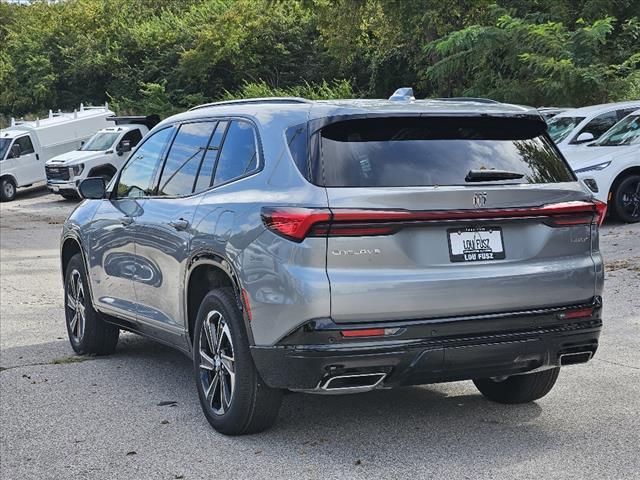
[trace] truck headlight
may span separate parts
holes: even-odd
[[[611,161],[607,161],[609,162],[605,162],[587,167],[575,170],[575,173],[582,173],[590,171],[598,170],[602,170],[607,167],[611,164]]]
[[[74,165],[69,167],[69,172],[70,176],[76,176],[80,174],[83,170],[84,168],[84,164],[77,164],[79,165]]]

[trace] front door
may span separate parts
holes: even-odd
[[[12,159],[15,175],[19,186],[29,185],[41,181],[45,179],[45,175],[44,166],[34,148],[33,144],[29,135],[25,135],[14,139],[14,145],[20,145],[20,155]]]
[[[135,250],[133,225],[143,211],[144,199],[124,198],[102,201],[95,214],[88,234],[87,245],[89,253],[89,269],[94,303],[98,309],[107,313],[118,316],[135,324],[137,311],[133,280],[136,273]]]

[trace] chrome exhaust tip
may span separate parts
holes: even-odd
[[[357,393],[369,391],[380,385],[387,375],[387,373],[378,372],[374,373],[352,374],[334,376],[327,379],[320,385],[320,389],[328,393]]]
[[[593,351],[582,351],[580,352],[574,352],[562,354],[559,355],[559,360],[560,366],[564,366],[585,363],[591,359],[593,355]]]

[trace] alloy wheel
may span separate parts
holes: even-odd
[[[71,273],[67,290],[67,307],[69,311],[67,318],[69,330],[74,341],[78,343],[81,341],[84,335],[86,320],[85,312],[86,308],[86,299],[81,275],[79,271],[74,269]]]
[[[631,182],[626,185],[624,190],[621,193],[621,205],[623,210],[635,219],[640,218],[640,179],[635,182]]]
[[[11,181],[7,181],[3,183],[4,196],[7,198],[12,198],[15,194],[15,188],[12,182]]]
[[[199,338],[200,374],[201,384],[208,404],[216,415],[222,415],[230,408],[235,388],[235,360],[230,329],[221,312],[215,310],[208,313],[202,325]]]

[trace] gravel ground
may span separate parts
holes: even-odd
[[[58,257],[59,233],[63,220],[76,204],[35,189],[0,207],[0,478],[5,479],[63,479],[336,478],[640,478],[640,349],[640,225],[605,224],[600,238],[607,265],[603,335],[600,348],[593,362],[564,369],[553,392],[533,405],[507,406],[490,403],[481,397],[470,381],[338,397],[323,397],[298,394],[286,395],[277,425],[265,434],[235,438],[224,437],[211,429],[201,413],[188,359],[165,346],[125,333],[114,356],[88,359],[75,358],[66,338]]]

